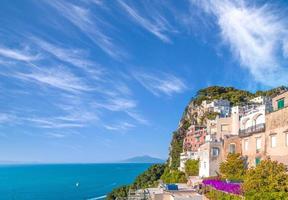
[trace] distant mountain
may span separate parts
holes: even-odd
[[[143,155],[145,156],[138,156],[134,157],[121,161],[123,163],[164,163],[165,161],[161,159],[152,157],[147,155]]]

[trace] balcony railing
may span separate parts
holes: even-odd
[[[264,132],[265,130],[265,123],[261,123],[263,124],[260,124],[253,126],[246,128],[248,129],[240,130],[239,132],[239,136],[242,137],[246,137],[251,135],[255,133],[256,133]]]

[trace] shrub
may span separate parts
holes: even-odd
[[[116,188],[109,193],[107,197],[108,200],[113,200],[117,198],[115,197],[127,197],[129,192],[129,190],[130,188],[135,189],[143,189],[149,187],[156,186],[158,181],[164,172],[164,170],[166,166],[165,164],[155,164],[151,166],[145,171],[136,178],[133,184],[129,185],[123,186]]]
[[[189,176],[198,176],[199,174],[199,160],[187,160],[185,164],[185,173]]]
[[[161,180],[162,180],[166,183],[186,183],[187,181],[185,174],[185,173],[182,172],[178,170],[171,170],[171,172],[169,168],[166,168],[162,176],[161,175]]]
[[[269,199],[284,199],[288,199],[288,175],[284,165],[279,163],[276,161],[271,161],[270,159],[264,160],[259,163],[256,168],[252,168],[248,170],[244,178],[244,182],[243,187],[245,194],[246,199]]]
[[[211,190],[207,192],[206,195],[210,200],[241,200],[242,198],[243,197],[239,196],[228,194],[227,193],[212,189],[209,189]]]
[[[137,189],[141,188],[145,188],[155,186],[157,186],[157,182],[160,178],[164,172],[164,170],[166,166],[165,164],[155,164],[150,167],[144,172],[138,176],[132,185],[133,188]]]
[[[238,195],[242,193],[241,190],[241,184],[239,183],[227,183],[226,181],[218,180],[203,180],[203,184],[206,186],[210,186],[217,190],[218,190],[229,193]]]
[[[245,170],[245,161],[241,158],[240,154],[228,154],[226,161],[222,162],[220,165],[220,172],[223,178],[225,178],[231,180],[241,180],[244,178]]]
[[[106,199],[109,200],[115,200],[117,198],[124,198],[128,196],[129,190],[130,188],[127,184],[126,186],[122,186],[112,190],[113,191],[108,194]]]

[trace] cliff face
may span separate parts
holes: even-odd
[[[220,99],[224,99],[230,102],[231,106],[240,105],[247,102],[251,99],[258,96],[273,96],[278,94],[284,91],[288,90],[288,88],[284,86],[278,87],[271,90],[265,91],[258,91],[253,93],[243,90],[236,89],[232,87],[225,87],[214,86],[205,88],[198,91],[196,95],[189,103],[185,109],[181,119],[180,119],[178,127],[174,133],[173,131],[173,135],[169,150],[169,167],[173,170],[178,169],[180,161],[180,154],[183,148],[183,141],[186,135],[187,130],[192,124],[197,125],[206,125],[207,119],[215,119],[218,113],[212,113],[205,111],[201,105],[204,100],[209,101]]]

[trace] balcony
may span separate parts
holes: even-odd
[[[239,133],[239,137],[246,137],[250,136],[255,133],[265,132],[265,123],[261,123],[263,124],[260,124],[253,126],[246,128],[248,129],[240,130]]]

